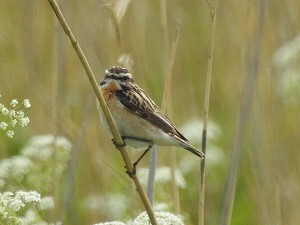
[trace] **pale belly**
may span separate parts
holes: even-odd
[[[109,101],[108,99],[107,104],[111,111],[113,118],[114,119],[121,136],[124,136],[136,138],[147,141],[147,142],[138,141],[129,139],[125,140],[126,144],[136,148],[142,148],[146,146],[150,143],[158,145],[173,146],[180,146],[174,139],[160,129],[153,125],[151,123],[128,110],[118,101]],[[110,129],[101,109],[99,109],[101,122],[109,131]]]

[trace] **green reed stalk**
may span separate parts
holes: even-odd
[[[215,0],[213,5],[211,2],[207,2],[210,12],[211,19],[212,23],[212,26],[210,32],[211,39],[210,42],[210,49],[208,61],[206,80],[204,106],[203,114],[204,112],[203,120],[202,143],[202,151],[205,155],[206,153],[207,132],[209,107],[210,91],[212,74],[213,60],[214,45],[215,33],[217,10],[217,0]],[[205,211],[205,157],[200,163],[200,179],[199,194],[198,217],[198,225],[204,225]]]
[[[56,15],[64,31],[68,37],[82,64],[85,70],[89,80],[95,93],[101,107],[114,137],[114,138],[118,145],[123,145],[124,142],[120,135],[118,131],[115,123],[102,95],[94,75],[90,66],[79,44],[75,38],[64,17],[55,0],[48,0],[48,1]],[[157,225],[157,222],[149,200],[147,197],[145,192],[141,185],[139,180],[135,173],[131,176],[145,208],[147,212],[152,225]],[[134,173],[134,168],[127,151],[126,146],[120,148],[120,151],[129,173]]]

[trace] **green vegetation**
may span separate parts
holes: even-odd
[[[100,123],[94,94],[75,53],[46,0],[16,1],[2,0],[0,4],[0,103],[7,107],[16,107],[24,98],[32,107],[24,109],[27,119],[19,121],[20,126],[10,127],[13,133],[3,130],[4,122],[0,129],[0,223],[16,223],[32,220],[31,224],[48,224],[60,221],[64,224],[92,224],[108,221],[134,221],[145,210],[130,179],[125,172],[123,160],[112,144],[110,135]],[[297,0],[287,2],[275,1],[266,3],[262,18],[261,11],[264,1],[218,1],[208,129],[205,192],[205,225],[220,224],[223,213],[225,197],[234,146],[240,146],[240,155],[231,224],[235,225],[278,224],[298,224],[300,220],[300,178],[299,130],[300,100],[300,36],[300,8]],[[103,78],[106,69],[121,62],[129,67],[138,84],[161,106],[172,43],[178,18],[181,22],[170,88],[171,117],[174,123],[193,144],[200,147],[202,127],[205,81],[211,41],[210,31],[212,25],[209,3],[205,1],[125,1],[121,4],[111,4],[107,1],[88,0],[83,1],[59,1],[60,7],[99,81]],[[176,179],[172,182],[170,148],[164,147],[158,149],[157,174],[155,185],[154,209],[179,214],[184,224],[193,225],[198,221],[199,181],[199,160],[184,150],[176,148]],[[137,168],[139,177],[146,190],[148,161],[148,155]],[[139,156],[140,152],[128,149],[133,160]],[[179,192],[179,199],[174,199],[174,183]],[[248,94],[250,101],[243,101]],[[248,110],[241,114],[243,107]],[[2,112],[0,122],[4,121]],[[20,100],[17,104],[13,99]]]

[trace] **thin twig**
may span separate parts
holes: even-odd
[[[176,25],[176,28],[172,43],[170,55],[169,57],[169,61],[168,68],[165,81],[165,85],[161,108],[163,112],[168,112],[169,116],[173,115],[172,108],[171,86],[171,80],[172,78],[175,59],[177,48],[179,37],[180,30],[181,26],[181,22],[178,18]],[[175,212],[176,214],[180,214],[180,209],[179,194],[178,187],[176,183],[176,152],[175,152],[173,147],[170,147],[171,155],[170,159],[171,163],[171,167],[172,189],[172,197],[174,205]]]
[[[148,175],[147,190],[147,195],[150,201],[152,206],[153,206],[154,202],[154,198],[155,180],[156,169],[157,155],[157,150],[158,146],[156,145],[154,145],[150,150],[150,162]]]
[[[119,53],[122,53],[122,49],[121,34],[118,21],[115,10],[113,8],[111,5],[108,5],[108,8],[111,15],[114,26],[113,27],[115,28],[116,38],[117,40]]]
[[[163,95],[161,108],[162,112],[165,112],[167,108],[167,103],[170,99],[171,90],[171,83],[172,73],[174,65],[175,58],[176,54],[177,46],[179,37],[179,33],[181,24],[181,22],[182,21],[178,20],[176,26],[176,28],[173,41],[171,50],[170,57],[167,74],[165,82],[165,86],[164,93]]]
[[[178,20],[177,22],[176,29],[173,42],[172,45],[171,53],[168,67],[168,71],[167,73],[164,87],[165,87],[162,101],[162,105],[161,108],[162,112],[165,112],[167,107],[167,102],[171,101],[170,95],[171,89],[171,81],[175,58],[178,39],[181,22]],[[154,185],[156,168],[157,150],[157,146],[151,148],[150,163],[149,169],[148,186],[148,197],[150,200],[151,204],[153,204],[154,200],[153,201],[154,195]],[[174,173],[172,173],[172,184],[175,184],[174,180],[175,178]],[[176,209],[179,209],[178,202],[175,202]],[[173,198],[174,200],[179,199],[178,195]],[[175,163],[172,163],[172,165],[176,165],[176,161]],[[173,161],[176,157],[172,157]],[[172,152],[172,148],[171,146],[171,150]],[[179,212],[175,212],[178,213],[179,215]]]
[[[53,93],[52,97],[53,103],[52,101],[53,124],[53,137],[54,135],[53,141],[51,146],[54,151],[53,150],[52,162],[54,166],[53,165],[52,176],[52,194],[57,200],[58,194],[58,190],[57,185],[58,187],[57,172],[57,164],[58,162],[57,157],[56,144],[59,125],[58,112],[58,96],[59,98],[58,89],[58,82],[59,70],[58,57],[57,57],[59,53],[58,42],[58,34],[57,29],[55,29],[54,38],[52,43],[53,45],[52,59],[52,63]],[[54,23],[55,28],[59,27],[57,20],[55,20]],[[55,212],[53,211],[50,216],[52,219],[55,215]]]
[[[244,140],[246,125],[248,119],[252,101],[253,99],[253,92],[256,86],[258,74],[262,42],[264,27],[266,4],[266,0],[261,0],[259,6],[260,6],[258,20],[257,29],[256,33],[254,37],[254,41],[250,49],[249,55],[248,68],[247,75],[245,79],[245,89],[243,97],[240,108],[239,117],[235,140],[232,153],[230,165],[230,169],[224,205],[223,212],[221,218],[220,225],[229,225],[231,221],[233,207],[235,196],[238,169],[242,151],[242,144]]]
[[[48,1],[60,22],[63,29],[69,39],[81,62],[85,70],[89,80],[95,93],[101,107],[117,144],[121,146],[124,145],[124,142],[120,135],[118,131],[115,123],[102,95],[94,75],[90,66],[79,44],[75,38],[68,25],[66,21],[55,0],[48,0]],[[134,168],[130,159],[127,151],[126,146],[120,148],[120,151],[129,173],[133,174],[131,177],[133,180],[146,210],[148,214],[150,220],[153,225],[157,225],[157,222],[149,200],[147,197],[145,192],[141,185],[139,180],[134,172]]]
[[[212,26],[210,31],[211,39],[209,56],[208,61],[206,80],[205,96],[204,103],[203,127],[202,136],[202,151],[205,155],[206,153],[207,134],[208,118],[209,107],[210,91],[212,74],[214,46],[215,32],[217,13],[217,0],[215,0],[214,5],[211,4],[211,2],[208,2],[208,6],[210,11],[210,15],[212,20]],[[205,211],[205,159],[203,159],[200,163],[200,179],[199,194],[198,217],[198,224],[200,225],[204,225]]]
[[[155,180],[156,170],[158,150],[158,146],[153,146],[150,150],[150,159],[148,176],[147,191],[147,195],[152,205],[154,204],[154,198]],[[165,0],[161,0],[160,3],[161,18],[163,33],[162,31],[163,37],[163,41],[164,47],[162,53],[163,51],[163,62],[165,62],[168,54],[168,44],[167,40],[168,40],[167,26],[167,22],[165,14],[165,10],[166,2]]]

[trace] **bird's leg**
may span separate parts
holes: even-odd
[[[152,142],[148,140],[135,137],[125,136],[121,136],[121,137],[123,140],[124,144],[121,144],[121,145],[117,143],[117,142],[113,137],[112,142],[119,151],[121,148],[126,146],[126,144],[125,140],[128,139],[135,140],[137,141],[150,143]]]
[[[146,154],[152,147],[154,145],[150,144],[140,157],[133,163],[133,171],[131,172],[129,172],[128,168],[126,172],[132,179],[132,176],[136,174],[136,167],[137,165]],[[125,168],[127,168],[126,165]]]
[[[146,154],[153,146],[151,143],[144,152],[133,164],[134,167],[138,166],[137,165]]]
[[[143,153],[133,164],[134,169],[133,172],[129,172],[128,169],[127,169],[126,173],[131,177],[136,174],[136,166],[152,147],[153,145],[151,141],[149,140],[139,138],[135,137],[123,136],[122,137],[123,140],[127,139],[134,140],[142,142],[150,143],[149,144],[147,148]],[[113,142],[115,145],[117,144],[113,141]],[[127,168],[126,166],[124,167]]]

